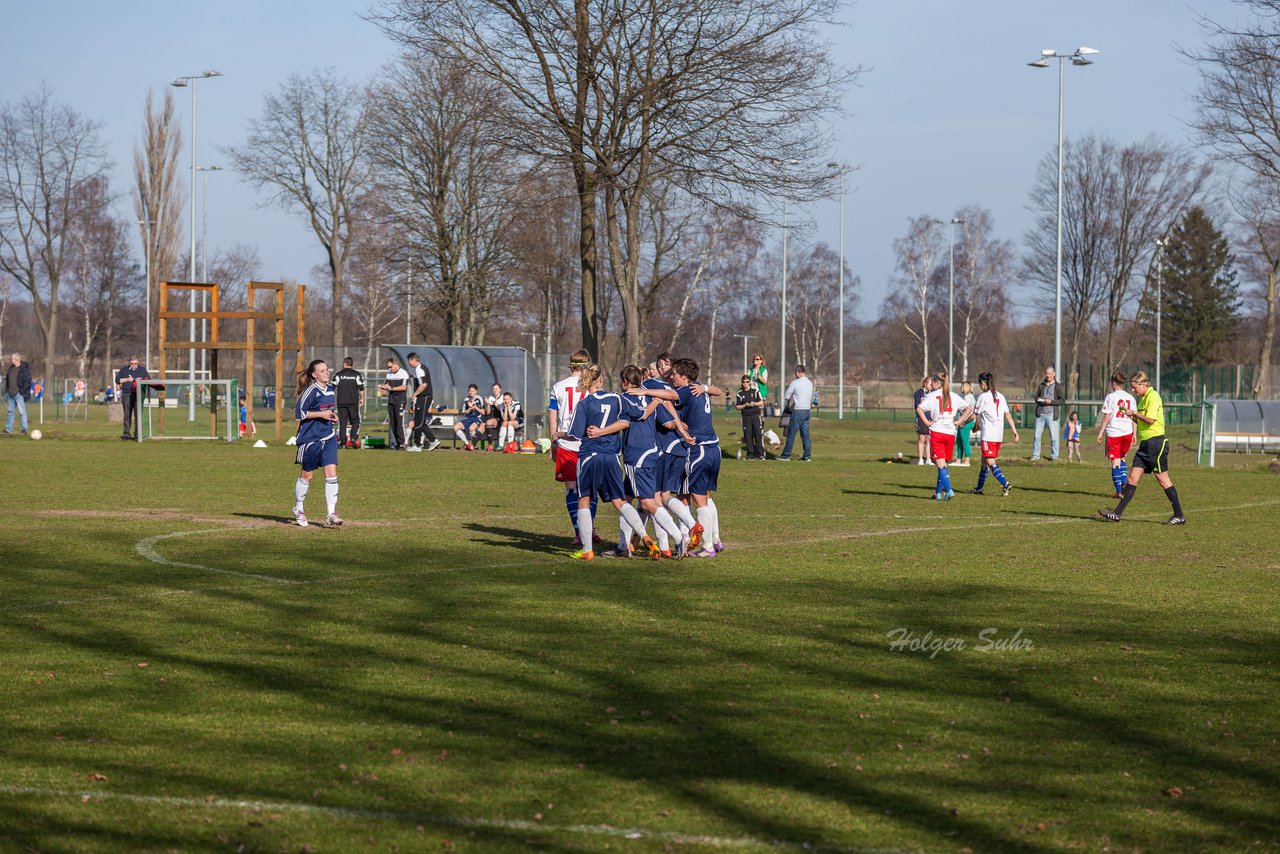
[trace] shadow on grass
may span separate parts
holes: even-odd
[[[1017,823],[1054,815],[1067,802],[1090,804],[1109,825],[1115,844],[1160,843],[1174,849],[1222,846],[1275,833],[1280,776],[1267,756],[1243,757],[1226,742],[1185,737],[1186,706],[1205,706],[1204,715],[1265,718],[1271,697],[1257,688],[1259,675],[1269,673],[1280,632],[1256,626],[1235,637],[1211,621],[1191,652],[1169,646],[1177,611],[1162,615],[1106,597],[1038,591],[1031,602],[998,584],[957,583],[923,573],[909,587],[846,570],[818,578],[770,572],[724,580],[683,564],[649,573],[567,573],[554,579],[484,566],[470,547],[405,549],[368,538],[338,557],[344,571],[386,570],[416,555],[417,569],[362,583],[359,590],[245,585],[140,608],[135,620],[101,608],[50,621],[30,640],[87,654],[95,661],[149,661],[148,674],[170,676],[164,686],[138,677],[119,688],[88,680],[24,698],[25,729],[8,723],[9,761],[32,767],[61,767],[48,732],[106,731],[123,744],[94,765],[114,781],[138,777],[134,747],[147,748],[146,784],[152,794],[198,797],[214,792],[261,800],[377,803],[389,812],[450,814],[489,807],[514,818],[502,793],[563,789],[581,823],[625,823],[634,803],[666,802],[756,839],[862,846],[856,827],[873,827],[874,841],[993,851],[1050,851],[1061,846],[1020,833]],[[437,786],[344,788],[339,802],[308,776],[361,755],[402,738],[424,751],[450,745],[458,760],[480,769],[466,807]],[[972,639],[980,627],[1026,630],[1050,655],[990,657],[974,652],[929,657],[889,649],[886,634],[897,627]],[[1175,804],[1097,782],[1153,761],[1155,779],[1197,780],[1214,773],[1230,780],[1235,797],[1207,792]],[[539,531],[471,523],[479,543],[544,554],[564,543]],[[1157,660],[1121,660],[1105,683],[1088,681],[1087,660],[1122,643],[1153,652]],[[63,819],[55,807],[8,802],[5,817],[49,828]],[[1192,817],[1145,830],[1131,820],[1146,805]],[[77,832],[102,845],[124,848],[118,829],[85,822]],[[268,566],[287,560],[297,544],[283,539],[254,546]],[[590,775],[585,794],[550,775],[577,768]],[[190,584],[192,572],[148,566],[170,585]],[[1192,689],[1198,673],[1211,673],[1216,695]],[[524,842],[526,833],[490,830],[492,841]],[[20,844],[49,848],[49,836],[14,836]],[[975,752],[990,737],[1003,749],[988,759]],[[551,850],[572,850],[580,844],[540,836]],[[301,782],[255,770],[294,768]],[[123,555],[134,537],[109,533]],[[157,829],[153,846],[182,845]],[[98,708],[108,703],[96,722],[75,709]],[[853,754],[865,754],[868,773],[854,767]],[[954,809],[976,800],[996,808]],[[432,572],[463,564],[471,572]]]

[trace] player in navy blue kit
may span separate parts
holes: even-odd
[[[308,527],[308,521],[304,511],[304,503],[315,469],[324,468],[328,525],[337,527],[343,522],[336,512],[338,489],[337,466],[337,435],[335,427],[338,417],[335,391],[329,386],[329,368],[323,360],[314,360],[297,378],[297,401],[294,415],[298,423],[296,443],[296,463],[303,468],[295,486],[295,503],[292,517],[299,527]]]
[[[694,519],[687,506],[678,496],[687,493],[686,480],[686,471],[688,459],[688,448],[697,442],[684,428],[673,403],[668,402],[663,405],[670,420],[659,417],[658,439],[660,452],[659,501],[683,527],[686,536],[692,539],[700,538],[704,528]],[[670,353],[664,352],[657,356],[653,366],[657,375],[641,383],[647,389],[662,389],[675,392],[669,381],[673,359]],[[676,551],[683,548],[683,539],[674,544]]]
[[[637,499],[643,512],[652,517],[660,540],[657,544],[649,536],[643,536],[641,542],[647,548],[650,558],[672,557],[669,543],[673,539],[678,546],[682,539],[681,531],[670,514],[658,501],[660,464],[656,427],[660,417],[670,423],[675,419],[662,405],[664,400],[673,400],[677,397],[673,390],[644,388],[642,370],[633,364],[623,368],[620,378],[622,397],[634,405],[625,412],[633,421],[623,434],[624,485],[630,495]],[[620,531],[622,538],[613,555],[630,558],[630,546],[627,525],[623,524]],[[588,428],[589,435],[594,428]]]
[[[689,459],[687,471],[688,491],[693,500],[701,530],[711,537],[711,545],[698,551],[700,537],[690,534],[690,549],[694,557],[713,558],[723,547],[720,538],[716,507],[709,497],[716,490],[720,463],[720,446],[712,421],[710,397],[722,394],[718,387],[698,384],[699,366],[691,359],[677,359],[672,364],[672,380],[678,396],[677,412],[696,443],[689,451]]]
[[[602,391],[603,383],[599,366],[587,365],[581,372],[578,388],[587,393],[576,405],[570,430],[558,432],[554,438],[580,441],[576,475],[578,498],[578,531],[592,531],[590,503],[593,497],[611,502],[634,533],[645,538],[644,525],[635,509],[626,502],[621,470],[618,457],[621,445],[617,432],[630,426],[630,415],[637,414],[637,405],[616,393]],[[583,549],[573,555],[575,559],[594,560],[594,552],[584,536]]]

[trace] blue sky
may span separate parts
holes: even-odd
[[[1056,148],[1057,70],[1026,67],[1043,47],[1069,51],[1084,45],[1102,50],[1094,66],[1066,69],[1066,136],[1099,131],[1127,143],[1154,133],[1171,142],[1186,142],[1197,73],[1175,51],[1201,42],[1196,13],[1233,21],[1240,10],[1229,0],[1076,0],[1072,3],[984,0],[964,4],[927,0],[866,0],[846,10],[843,26],[831,32],[837,60],[869,66],[858,87],[849,91],[832,158],[859,166],[850,177],[846,213],[846,258],[864,284],[859,317],[875,318],[893,275],[892,240],[904,233],[908,218],[926,213],[943,219],[970,202],[992,210],[998,235],[1018,242],[1029,218],[1025,207],[1037,160]],[[290,73],[331,65],[352,79],[365,80],[394,56],[395,48],[359,16],[365,3],[228,0],[205,4],[123,0],[48,0],[42,3],[8,3],[0,39],[0,100],[15,100],[46,81],[58,99],[103,122],[116,166],[116,191],[128,191],[130,165],[148,87],[162,93],[174,77],[216,68],[225,76],[199,83],[199,165],[228,165],[216,147],[241,143],[246,121],[260,113],[262,97]],[[230,171],[209,176],[209,244],[214,249],[240,243],[257,244],[267,278],[307,279],[324,257],[301,218],[277,208],[261,208],[258,197]],[[838,206],[819,203],[790,212],[812,226],[796,238],[838,244]],[[189,133],[190,91],[175,90],[184,128]],[[1018,296],[1023,312],[1031,297]]]

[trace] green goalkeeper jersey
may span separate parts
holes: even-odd
[[[1162,399],[1159,393],[1153,388],[1149,387],[1146,392],[1137,402],[1137,410],[1140,415],[1154,420],[1150,424],[1139,419],[1135,419],[1137,427],[1137,438],[1139,442],[1154,437],[1165,436],[1165,424]]]

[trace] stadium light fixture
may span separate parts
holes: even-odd
[[[1073,65],[1089,65],[1094,63],[1083,57],[1097,55],[1101,51],[1088,47],[1081,47],[1069,54],[1046,48],[1041,51],[1041,58],[1027,65],[1038,68],[1050,67],[1049,58],[1057,58],[1059,66],[1057,167],[1057,212],[1055,314],[1055,342],[1054,367],[1057,374],[1062,377],[1062,290],[1063,162],[1063,118],[1065,66],[1066,60],[1070,59]]]

